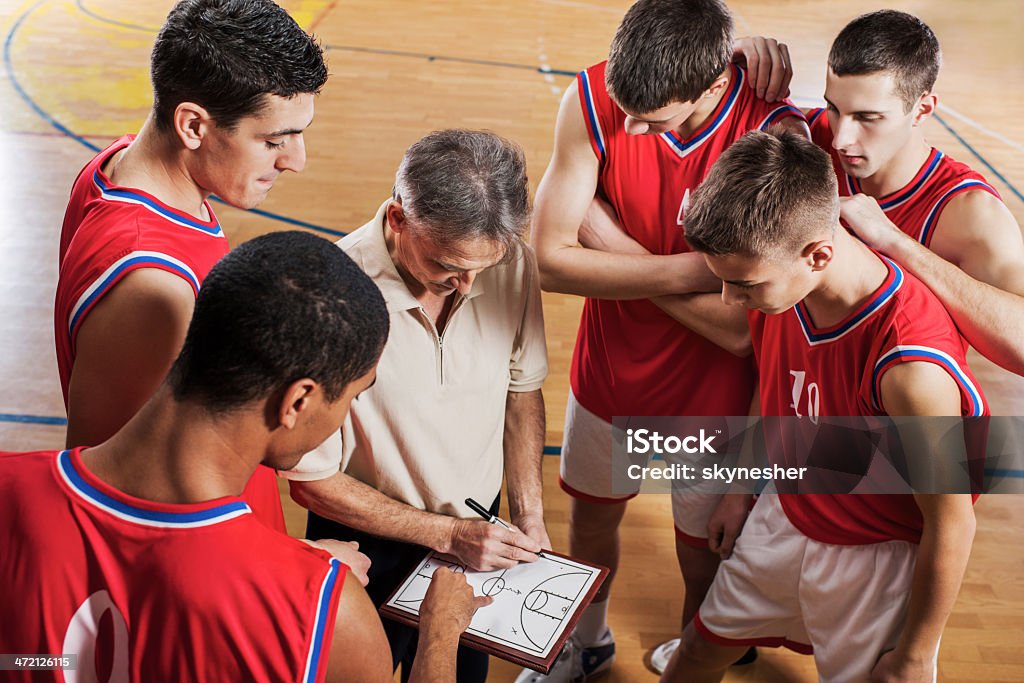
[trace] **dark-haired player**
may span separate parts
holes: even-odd
[[[576,555],[615,569],[618,563],[618,528],[631,494],[611,491],[613,415],[746,415],[750,407],[754,381],[744,316],[723,306],[715,292],[720,286],[699,255],[688,253],[683,227],[690,197],[718,155],[744,133],[776,123],[807,133],[801,113],[786,102],[768,103],[744,85],[745,71],[731,63],[734,48],[732,16],[719,0],[640,0],[628,10],[613,39],[608,60],[582,71],[562,99],[556,125],[553,157],[537,192],[532,236],[544,289],[587,296],[572,361],[560,482],[571,501],[570,550]],[[683,622],[693,616],[714,574],[718,557],[709,550],[706,527],[715,498],[691,496],[674,500],[678,556],[686,588]],[[576,681],[610,666],[615,646],[606,622],[610,578],[580,621],[566,655],[547,678],[525,672],[520,681]],[[625,253],[579,247],[588,213],[604,206],[641,252]],[[786,48],[769,42],[775,67],[787,66]],[[769,99],[782,94],[777,82]]]
[[[307,233],[285,232],[261,236],[235,249],[211,270],[198,297],[181,353],[151,399],[114,436],[93,448],[0,456],[0,550],[7,559],[0,568],[0,643],[15,652],[75,654],[77,680],[142,681],[354,681],[380,683],[392,680],[388,645],[376,610],[346,566],[323,551],[260,524],[240,494],[257,466],[287,469],[340,426],[354,397],[371,385],[388,332],[388,313],[381,294],[361,269],[330,242]],[[435,577],[421,608],[420,646],[412,681],[454,681],[457,638],[485,598],[475,598],[464,577],[447,573]],[[38,680],[39,672],[7,672],[7,680]]]
[[[151,57],[154,106],[138,134],[117,139],[84,167],[73,186],[61,234],[54,325],[59,372],[68,416],[67,446],[95,445],[109,437],[133,415],[160,384],[180,348],[201,283],[213,264],[228,251],[228,242],[207,198],[213,193],[235,207],[250,208],[262,202],[281,172],[302,170],[306,160],[302,134],[313,118],[313,101],[328,77],[320,46],[271,0],[183,0],[172,9],[157,37]],[[277,529],[285,529],[274,473],[261,466],[245,494],[258,517]]]

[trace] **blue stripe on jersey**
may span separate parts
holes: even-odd
[[[587,114],[590,124],[591,130],[600,152],[600,160],[603,164],[606,159],[606,151],[602,131],[599,124],[596,112],[596,106],[593,99],[593,95],[589,79],[589,74],[585,70],[580,73],[580,81],[584,90],[584,98],[587,108]]]
[[[990,185],[978,180],[967,180],[958,184],[942,195],[929,212],[918,238],[921,244],[927,246],[930,242],[933,231],[946,204],[956,195],[962,192],[977,189],[988,191],[995,196],[996,192]]]
[[[883,409],[880,400],[880,380],[883,373],[892,366],[900,362],[909,362],[916,361],[931,362],[941,366],[954,378],[964,395],[969,399],[970,407],[968,415],[972,417],[978,417],[982,415],[984,410],[984,404],[980,393],[956,361],[949,355],[941,351],[930,347],[918,346],[895,346],[876,362],[872,377],[872,400],[876,408]]]
[[[58,454],[58,468],[65,480],[75,492],[95,505],[121,518],[150,526],[169,527],[190,527],[207,526],[231,519],[252,511],[244,501],[233,501],[193,512],[165,512],[139,508],[113,498],[100,491],[87,482],[75,468],[69,451],[65,450]]]
[[[100,190],[103,198],[110,200],[138,204],[168,220],[183,226],[194,229],[215,237],[221,237],[223,233],[219,222],[212,228],[197,221],[192,217],[172,211],[158,204],[148,197],[140,193],[120,188],[112,188],[106,185],[97,169],[93,177],[95,183]]]
[[[822,114],[826,110],[823,108],[818,108],[816,109],[812,109],[807,118],[807,122],[809,126],[812,126]]]
[[[894,273],[893,281],[872,300],[867,303],[859,312],[838,328],[832,331],[820,333],[813,332],[808,316],[804,309],[803,301],[799,303],[794,308],[803,331],[808,342],[812,345],[833,341],[840,338],[857,327],[876,311],[886,304],[900,288],[904,281],[903,270],[888,258],[882,257],[887,264]]]
[[[797,108],[790,105],[783,105],[771,112],[762,123],[759,127],[760,130],[764,131],[785,115],[791,115],[804,120],[803,113]]]
[[[673,132],[669,131],[661,134],[660,137],[669,143],[674,150],[683,158],[711,136],[730,114],[741,90],[745,72],[737,66],[737,74],[733,79],[732,88],[729,94],[725,105],[712,122],[704,131],[695,137],[685,142],[679,139]]]
[[[313,683],[316,679],[322,653],[324,635],[334,596],[334,587],[340,571],[340,562],[336,559],[330,558],[330,567],[321,588],[315,620],[310,651],[307,661],[306,671],[302,680],[306,683]]]
[[[122,258],[105,271],[96,282],[87,289],[84,296],[78,301],[72,311],[68,326],[68,331],[72,338],[83,314],[117,282],[126,270],[144,263],[173,271],[188,281],[198,293],[200,284],[195,274],[182,263],[154,252],[134,252]]]

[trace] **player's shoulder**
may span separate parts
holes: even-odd
[[[940,150],[936,149],[935,153],[938,158],[937,161],[938,168],[941,173],[941,177],[950,179],[961,180],[968,180],[966,179],[978,180],[987,183],[987,181],[983,175],[967,163],[961,161]]]
[[[968,164],[960,161],[933,147],[929,158],[923,166],[918,179],[922,198],[929,198],[925,203],[939,210],[945,208],[947,204],[963,202],[966,197],[979,197],[986,195],[1001,202],[1001,197],[998,192],[983,175]]]
[[[49,450],[22,452],[10,451],[0,451],[0,467],[8,468],[12,468],[12,471],[16,471],[20,468],[27,468],[31,467],[40,468],[46,467],[51,460],[55,459],[61,451]]]
[[[141,228],[140,221],[145,218],[140,207],[124,204],[111,205],[105,202],[93,202],[83,216],[68,247],[65,262],[75,263],[84,260],[88,260],[107,254],[117,253],[124,249],[131,249],[136,247]]]
[[[29,495],[38,499],[47,488],[47,482],[54,482],[54,471],[56,459],[61,451],[48,450],[29,452],[12,452],[0,451],[0,491],[4,492],[0,497],[3,503],[13,503],[13,498],[19,495]]]
[[[607,61],[603,61],[585,68],[579,72],[567,89],[563,97],[563,107],[573,98],[579,101],[584,110],[588,111],[593,110],[595,114],[607,110],[617,115],[623,112],[612,98],[607,88],[606,81],[606,71]]]
[[[603,60],[585,68],[577,74],[577,78],[587,77],[591,80],[596,80],[596,84],[603,90],[606,90],[605,82],[605,78],[607,67],[607,60]]]
[[[889,345],[914,345],[939,346],[954,351],[962,351],[962,340],[960,334],[947,310],[933,292],[920,280],[914,275],[900,266],[895,266],[901,282],[894,296],[887,322],[886,334]]]
[[[742,122],[742,127],[751,130],[765,130],[788,119],[805,120],[804,113],[788,99],[771,102],[757,96],[755,90],[747,85],[747,71],[740,66],[734,64],[730,66],[730,80],[723,105],[724,114],[734,113],[734,116]]]

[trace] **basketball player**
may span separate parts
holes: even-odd
[[[631,494],[611,491],[612,415],[746,415],[750,407],[754,377],[749,355],[749,337],[743,315],[724,306],[715,292],[721,287],[698,254],[689,254],[681,228],[690,196],[718,155],[745,132],[776,123],[807,133],[801,113],[786,102],[769,104],[743,85],[744,70],[729,63],[733,52],[733,22],[727,8],[717,0],[640,0],[628,10],[612,43],[609,59],[580,73],[563,97],[557,119],[553,158],[536,195],[533,237],[544,289],[587,296],[572,362],[560,482],[571,498],[570,553],[616,569],[619,551],[617,530]],[[518,681],[578,681],[611,665],[615,646],[606,621],[611,577],[581,620],[565,656],[547,678],[525,671]],[[677,549],[686,587],[684,622],[695,612],[717,567],[717,556],[709,551],[705,528],[715,500],[700,499],[685,511],[676,506]],[[648,254],[624,254],[579,247],[582,226],[597,198],[609,202],[615,220]],[[777,65],[788,63],[781,45],[775,48]]]
[[[933,90],[941,60],[940,46],[932,30],[915,16],[892,10],[883,10],[860,16],[845,27],[833,43],[829,57],[825,96],[828,108],[808,111],[814,141],[832,154],[841,195],[851,198],[842,202],[842,217],[869,245],[885,253],[917,275],[939,297],[970,344],[990,360],[1018,374],[1024,374],[1024,297],[1024,241],[1017,223],[996,192],[980,174],[931,146],[924,137],[924,124],[936,110],[937,97]]]
[[[59,372],[68,416],[67,446],[98,444],[112,435],[143,405],[163,379],[182,344],[197,292],[207,272],[228,250],[228,242],[207,198],[214,193],[233,207],[250,208],[262,202],[281,172],[302,170],[306,159],[302,134],[313,118],[313,99],[328,78],[321,49],[285,11],[269,0],[182,0],[171,11],[156,40],[152,54],[153,108],[138,134],[119,138],[86,165],[73,186],[62,229],[54,321]],[[258,517],[276,529],[285,530],[274,472],[261,467],[244,495]]]
[[[115,435],[95,448],[0,456],[0,550],[7,559],[0,570],[0,640],[11,652],[76,654],[78,680],[144,681],[391,681],[390,653],[378,615],[359,582],[348,580],[348,568],[326,553],[258,523],[240,494],[259,463],[285,470],[340,426],[354,397],[371,385],[388,330],[388,312],[379,291],[355,263],[329,242],[306,232],[283,232],[263,236],[241,245],[211,270],[200,293],[181,353],[159,390]],[[455,645],[476,609],[492,599],[474,597],[464,577],[446,572],[435,576],[421,608],[420,649],[412,680],[455,681]],[[6,680],[37,680],[38,672],[7,672]]]
[[[723,281],[722,300],[748,308],[763,415],[794,416],[918,415],[981,416],[988,408],[965,363],[966,346],[945,310],[927,287],[895,263],[877,254],[840,227],[836,180],[827,154],[799,135],[752,132],[724,153],[696,194],[687,219],[687,239]],[[777,495],[760,495],[729,559],[723,562],[706,598],[662,681],[718,681],[741,650],[751,644],[782,646],[814,655],[822,681],[880,680],[932,681],[940,636],[957,595],[970,552],[975,526],[971,495]]]

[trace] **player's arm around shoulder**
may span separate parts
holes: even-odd
[[[182,346],[194,307],[195,294],[190,284],[176,275],[154,268],[143,268],[131,272],[97,303],[82,323],[76,338],[76,356],[69,384],[67,446],[95,445],[107,439],[130,419],[152,395],[165,377]]]
[[[915,564],[907,616],[896,649],[882,655],[872,674],[872,681],[932,681],[934,674],[934,658],[943,629],[957,597],[969,557],[976,526],[971,496],[967,494],[914,494],[923,518],[923,530]],[[950,416],[960,414],[959,389],[950,375],[937,365],[923,362],[899,364],[886,372],[881,381],[881,394],[887,412],[894,416]],[[940,450],[951,442],[933,431],[932,457],[954,457]],[[924,428],[924,439],[928,440],[928,430]]]
[[[575,80],[563,94],[556,121],[554,147],[551,160],[537,190],[532,222],[531,243],[536,253],[542,288],[546,290],[609,299],[634,299],[688,291],[685,269],[678,267],[681,255],[626,254],[605,252],[581,247],[579,233],[597,192],[600,166],[590,142],[579,98],[578,86]]]
[[[931,249],[938,255],[957,266],[971,277],[1013,294],[1024,295],[1024,239],[1013,215],[1002,201],[987,191],[974,190],[955,196],[943,210],[931,242]]]
[[[910,267],[938,295],[953,317],[965,338],[983,355],[1003,367],[1018,374],[1024,373],[1024,347],[1019,343],[1024,331],[1024,240],[1016,220],[1001,200],[984,190],[972,190],[954,197],[944,209],[932,237],[929,250],[919,248],[917,257],[910,260]]]

